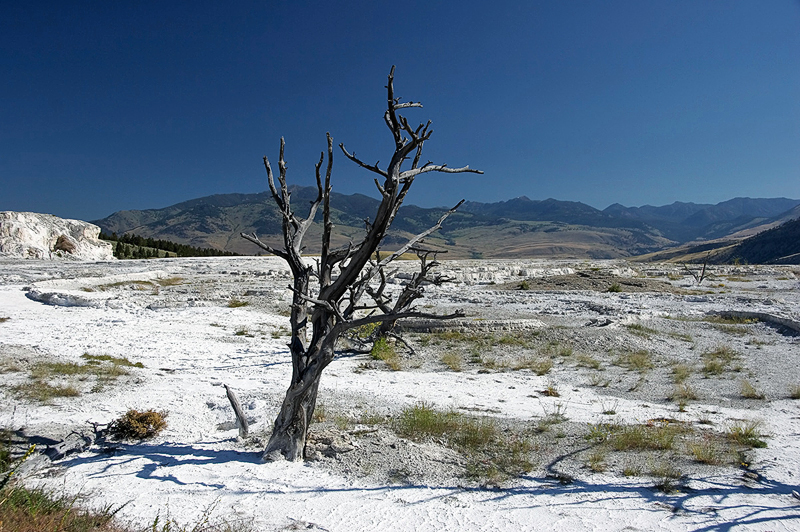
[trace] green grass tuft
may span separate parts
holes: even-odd
[[[729,439],[740,445],[755,448],[763,448],[767,447],[767,443],[762,438],[766,437],[761,432],[761,423],[758,421],[738,421],[729,426],[727,432]]]
[[[383,361],[388,367],[394,371],[400,370],[401,368],[399,356],[395,348],[384,336],[374,341],[370,354],[373,359]]]

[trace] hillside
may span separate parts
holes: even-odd
[[[738,198],[715,205],[679,203],[661,207],[626,207],[616,204],[602,211],[582,203],[551,199],[535,200],[523,197],[493,203],[467,202],[447,220],[441,231],[428,239],[428,244],[448,251],[451,258],[473,258],[549,257],[568,258],[617,258],[651,253],[699,238],[715,238],[770,222],[774,217],[800,205],[800,200]],[[140,236],[173,241],[197,247],[210,247],[243,254],[255,254],[259,249],[240,237],[240,232],[257,233],[263,241],[280,246],[280,216],[268,192],[254,194],[225,194],[198,198],[164,208],[138,211],[120,211],[95,222],[107,233],[134,233]],[[373,216],[379,200],[360,194],[345,195],[333,192],[331,201],[334,245],[343,245],[360,239],[364,229],[364,221]],[[435,224],[445,209],[406,205],[399,212],[391,231],[384,241],[385,250],[396,248],[413,235]],[[300,215],[317,194],[313,187],[292,187],[292,200]],[[306,240],[312,254],[318,241],[319,227],[313,227]]]
[[[800,219],[795,219],[746,239],[736,245],[716,253],[712,254],[712,262],[717,263],[728,263],[736,260],[752,264],[800,264]]]

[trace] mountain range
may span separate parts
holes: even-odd
[[[448,218],[441,230],[427,239],[427,246],[448,251],[448,258],[505,258],[528,257],[571,258],[618,258],[652,253],[690,242],[729,238],[741,239],[754,233],[800,216],[800,200],[781,198],[758,199],[737,198],[716,204],[676,203],[663,206],[626,207],[615,203],[602,211],[583,203],[551,199],[533,200],[523,196],[495,203],[466,202]],[[227,194],[202,197],[159,209],[120,211],[95,222],[106,233],[129,233],[201,247],[211,247],[244,254],[256,254],[259,249],[239,236],[241,232],[258,234],[263,241],[276,245],[282,242],[280,216],[270,194],[263,192],[254,194]],[[379,200],[360,194],[345,195],[333,192],[331,200],[334,246],[360,240],[367,220],[375,213]],[[384,243],[384,249],[396,248],[412,236],[432,226],[447,209],[407,205],[401,208]],[[316,187],[292,187],[292,202],[297,214],[303,216],[309,203],[316,197]],[[315,253],[320,227],[315,223],[306,238],[309,253]]]

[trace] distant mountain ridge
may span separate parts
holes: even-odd
[[[781,198],[764,199],[736,198],[715,205],[677,202],[664,206],[625,207],[616,203],[601,211],[584,203],[551,199],[535,200],[522,196],[510,200],[491,203],[468,201],[446,221],[441,231],[429,239],[430,244],[450,252],[450,257],[525,257],[540,256],[574,258],[611,258],[642,254],[698,239],[718,238],[773,222],[800,206],[800,200]],[[255,253],[259,250],[239,236],[241,232],[258,234],[261,239],[275,245],[281,245],[280,217],[269,192],[251,194],[222,194],[193,199],[164,208],[135,211],[120,211],[95,222],[107,233],[134,233],[141,236],[169,240],[198,247],[211,247],[246,254]],[[364,224],[376,211],[378,200],[361,194],[344,195],[334,192],[331,199],[334,245],[346,245],[348,241],[357,241],[363,233]],[[384,244],[387,249],[397,246],[411,236],[435,224],[446,208],[424,208],[407,204],[400,211]],[[293,204],[298,215],[303,216],[307,206],[317,195],[316,187],[291,187]],[[318,241],[314,236],[315,227],[307,239],[310,253]]]

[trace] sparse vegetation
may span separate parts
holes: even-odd
[[[461,355],[452,351],[448,351],[441,356],[441,362],[451,370],[458,372],[462,371],[463,367],[463,359]]]
[[[64,495],[58,495],[41,488],[29,489],[21,485],[12,485],[0,492],[0,523],[3,531],[26,532],[52,531],[57,532],[122,532],[125,530],[112,522],[117,510],[110,506],[94,511],[88,511],[77,507],[77,498]]]
[[[754,387],[750,382],[746,380],[742,380],[740,384],[740,393],[743,398],[752,399],[756,399],[760,400],[765,398],[764,393]]]
[[[790,388],[789,393],[789,397],[792,399],[796,399],[794,400],[800,399],[800,385],[792,385]]]
[[[53,399],[60,397],[75,397],[80,395],[80,391],[72,385],[51,385],[45,382],[35,381],[14,386],[10,390],[19,397],[44,403],[50,402]]]
[[[613,293],[617,293],[622,292],[622,288],[620,284],[615,282],[616,283],[613,283],[608,287],[607,292]]]
[[[724,461],[723,455],[724,451],[711,435],[706,435],[698,442],[693,443],[689,445],[689,450],[696,460],[701,463],[712,465],[721,465]]]
[[[693,374],[693,368],[686,364],[680,364],[680,363],[673,366],[671,371],[674,384],[681,384]]]
[[[235,298],[231,298],[227,304],[228,308],[238,308],[243,307],[249,305],[249,301],[240,300]]]
[[[639,350],[631,352],[626,352],[621,354],[615,359],[614,364],[625,368],[631,371],[645,372],[653,368],[654,364],[650,352],[646,350]]]
[[[532,449],[525,438],[510,431],[499,430],[495,421],[490,418],[479,418],[465,415],[452,411],[440,411],[425,403],[420,403],[402,410],[395,423],[395,429],[400,435],[416,441],[420,441],[430,438],[440,439],[448,446],[464,454],[469,461],[466,468],[468,476],[492,482],[496,482],[525,473],[533,467],[529,456]]]
[[[4,323],[10,320],[10,318],[8,317],[0,317],[0,323]]]
[[[605,461],[607,457],[607,453],[602,449],[598,448],[593,450],[588,456],[587,467],[594,472],[601,472],[605,471],[607,467]]]
[[[649,327],[636,323],[634,324],[630,324],[625,327],[634,334],[647,338],[651,336],[659,333],[659,331]]]
[[[728,346],[720,346],[712,351],[708,351],[702,354],[703,364],[702,370],[707,376],[712,375],[719,375],[729,370],[731,363],[739,358],[739,354]]]
[[[370,356],[375,360],[383,361],[388,367],[394,371],[400,370],[401,368],[399,356],[395,348],[384,336],[375,341],[370,352]]]
[[[549,373],[553,366],[553,362],[550,358],[525,357],[512,364],[512,369],[517,370],[527,369],[532,371],[538,375],[541,376]]]
[[[672,448],[676,437],[681,433],[683,429],[675,424],[667,423],[641,425],[628,425],[622,426],[615,430],[608,441],[614,450],[623,451],[667,450]]]
[[[556,384],[554,381],[550,381],[545,389],[540,391],[541,394],[548,397],[561,397]]]
[[[585,367],[597,370],[601,369],[601,362],[595,358],[590,355],[584,354],[579,354],[577,357],[577,365],[580,367]]]
[[[114,381],[119,377],[129,373],[126,368],[144,368],[143,364],[130,362],[127,358],[108,355],[91,355],[87,353],[80,357],[87,362],[82,364],[71,362],[48,361],[35,363],[30,369],[30,382],[19,384],[10,388],[12,393],[22,398],[46,403],[57,397],[74,397],[82,394],[75,382],[95,378],[95,384],[91,391],[95,392],[101,390],[103,386]],[[62,382],[65,380],[73,382]]]
[[[763,448],[767,447],[767,443],[762,438],[766,437],[761,432],[761,422],[757,421],[738,421],[731,424],[728,428],[727,433],[729,438],[734,442],[740,445],[755,448]]]
[[[131,408],[122,416],[111,423],[108,429],[111,435],[119,439],[146,439],[154,437],[160,433],[167,425],[166,421],[167,413],[150,410],[140,412]]]

